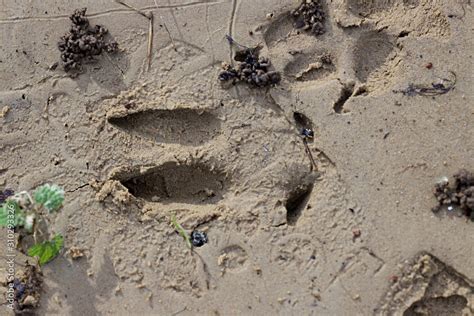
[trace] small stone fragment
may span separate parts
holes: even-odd
[[[192,232],[190,238],[191,236],[191,242],[194,247],[200,247],[202,246],[208,242],[207,234],[205,232],[197,231],[196,230]]]

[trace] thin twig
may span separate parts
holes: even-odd
[[[148,71],[150,70],[151,66],[152,57],[153,39],[153,20],[154,20],[152,11],[151,13],[150,11],[149,27],[148,38],[148,48],[147,52],[148,66]]]
[[[174,50],[175,51],[177,52],[177,48],[174,41],[173,36],[172,38],[171,33],[168,28],[162,16],[160,16],[161,20],[163,21],[162,24],[166,31],[168,35]]]
[[[147,51],[148,71],[150,70],[151,66],[152,55],[153,39],[153,14],[151,11],[147,13],[124,2],[120,0],[114,0],[118,3],[138,13],[143,16],[149,20],[148,44]],[[155,4],[156,6],[156,1]]]
[[[116,64],[113,62],[108,53],[105,54],[105,55],[110,64],[111,64],[120,71],[120,72],[123,78],[125,73],[117,64]]]
[[[303,145],[304,143],[306,153],[307,153],[312,165],[312,169],[311,167],[312,171],[314,166],[314,171],[318,172],[318,168],[311,152],[306,139],[303,139]]]
[[[150,19],[150,18],[149,14],[126,3],[120,0],[114,0],[118,3],[130,9],[135,11],[143,16],[148,19]]]

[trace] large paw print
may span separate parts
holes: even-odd
[[[276,69],[282,70],[283,76],[282,89],[288,91],[296,91],[321,88],[323,94],[329,89],[322,89],[332,83],[339,91],[332,100],[333,111],[340,114],[350,111],[343,105],[352,97],[382,92],[390,88],[403,60],[402,45],[399,44],[399,39],[410,35],[421,35],[439,38],[449,35],[449,24],[440,9],[425,1],[411,1],[379,0],[373,1],[355,0],[334,2],[323,2],[323,8],[327,17],[325,21],[325,33],[318,36],[297,28],[297,21],[291,13],[294,8],[294,4],[285,3],[284,9],[267,24],[257,28],[262,31],[262,36]],[[293,98],[285,103],[292,103],[293,110],[298,101]],[[283,108],[288,104],[280,103]]]

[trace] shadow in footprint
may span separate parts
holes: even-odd
[[[353,14],[359,16],[367,16],[373,13],[380,12],[388,9],[394,5],[395,1],[393,0],[347,0],[346,4],[349,11]]]
[[[195,110],[189,109],[176,109],[174,110],[149,110],[141,112],[129,114],[122,117],[111,117],[107,120],[113,125],[132,134],[152,140],[159,143],[175,143],[185,145],[198,146],[210,140],[218,134],[220,130],[220,120],[213,115],[207,112],[201,113]]]
[[[441,297],[431,298],[423,300],[418,301],[414,303],[405,311],[404,310],[403,316],[433,315],[463,315],[463,310],[467,305],[467,300],[464,296],[458,295],[453,295],[446,297]]]
[[[206,165],[179,165],[173,162],[167,162],[161,166],[147,173],[129,178],[125,180],[120,180],[133,196],[149,201],[155,202],[168,203],[213,204],[222,199],[227,181],[224,174],[214,170],[210,170]]]
[[[291,192],[285,204],[285,207],[287,211],[287,224],[291,226],[295,226],[303,211],[307,207],[308,203],[311,193],[313,189],[313,184],[301,187],[299,187]]]
[[[366,82],[369,76],[376,70],[384,64],[387,58],[394,49],[393,38],[389,35],[387,33],[375,31],[368,31],[360,35],[354,49],[354,55],[355,71],[357,79],[362,82]]]

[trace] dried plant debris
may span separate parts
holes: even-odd
[[[261,46],[252,47],[248,47],[238,44],[229,36],[227,36],[229,43],[238,47],[238,51],[235,53],[234,60],[238,62],[238,63],[235,67],[226,63],[222,65],[223,70],[219,74],[218,79],[222,82],[231,82],[235,84],[239,82],[244,82],[252,86],[259,87],[265,87],[275,85],[281,81],[281,76],[279,72],[274,71],[270,71],[271,63],[269,59],[258,55],[260,55]]]
[[[417,95],[426,96],[433,96],[445,94],[454,89],[456,82],[456,75],[454,72],[450,72],[452,78],[444,78],[435,83],[431,83],[431,85],[426,85],[416,84],[410,83],[407,88],[400,90],[394,90],[393,93],[401,93],[406,96],[413,96]]]
[[[88,20],[85,16],[86,12],[86,8],[75,10],[70,17],[72,24],[69,33],[63,35],[58,43],[58,48],[61,53],[61,59],[63,63],[64,70],[67,72],[74,69],[80,69],[84,61],[90,60],[94,60],[94,56],[100,55],[104,51],[111,53],[117,51],[119,45],[114,41],[110,41],[108,42],[104,39],[108,31],[105,27],[98,25],[91,27]]]
[[[30,314],[34,312],[34,309],[38,307],[41,289],[43,281],[42,273],[39,268],[26,262],[23,268],[18,269],[14,279],[7,284],[8,289],[13,289],[13,301],[7,293],[7,297],[8,304],[13,304],[13,308],[15,315]]]
[[[468,171],[463,169],[453,175],[454,180],[454,184],[450,186],[449,180],[446,178],[436,184],[433,191],[439,203],[432,209],[434,212],[438,212],[444,206],[448,207],[448,211],[453,211],[456,205],[462,213],[473,221],[474,221],[474,173]]]
[[[5,202],[7,198],[8,198],[14,195],[14,191],[13,190],[6,188],[8,189],[0,190],[0,204]]]
[[[322,4],[320,0],[303,0],[299,7],[291,12],[294,19],[294,24],[295,28],[304,30],[311,33],[316,36],[321,35],[325,33],[325,29],[324,24],[326,17]]]

